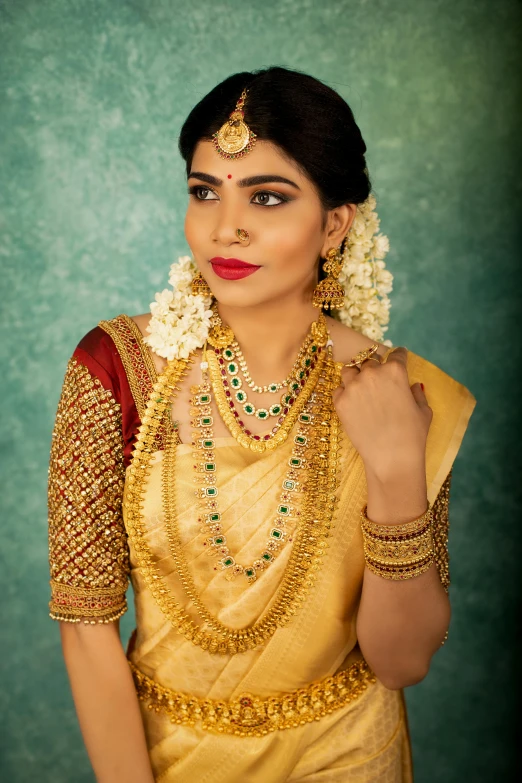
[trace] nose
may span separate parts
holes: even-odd
[[[229,203],[225,205],[222,200],[216,212],[216,221],[209,238],[216,244],[227,247],[234,244],[242,245],[237,235],[237,228],[244,228],[243,223],[243,212],[237,204],[236,205]]]

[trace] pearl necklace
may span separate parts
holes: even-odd
[[[303,346],[299,352],[298,357],[289,375],[281,382],[275,382],[264,386],[256,385],[251,377],[246,361],[237,340],[234,340],[229,350],[232,355],[236,358],[246,383],[254,392],[261,393],[267,393],[265,392],[275,393],[290,384],[295,367],[303,352]]]
[[[252,380],[240,347],[236,340],[229,346],[222,351],[222,355],[225,360],[225,366],[228,376],[228,384],[234,391],[235,400],[240,403],[245,414],[263,420],[273,417],[280,416],[290,399],[297,396],[302,388],[300,382],[304,375],[304,370],[311,366],[314,356],[310,349],[313,342],[313,335],[309,333],[300,349],[289,374],[282,383],[271,383],[264,387],[256,386]],[[243,382],[239,376],[240,368],[245,380],[254,391],[261,392],[265,391],[274,393],[280,390],[283,386],[287,387],[279,402],[275,403],[268,408],[261,407],[257,408],[248,398],[246,390],[242,388]]]

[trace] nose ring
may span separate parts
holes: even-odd
[[[236,234],[239,240],[242,242],[249,240],[249,234],[246,230],[238,228],[236,231]]]

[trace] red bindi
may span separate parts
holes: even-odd
[[[229,180],[230,179],[232,178],[232,175],[230,174],[227,175]]]

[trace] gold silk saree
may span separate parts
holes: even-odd
[[[138,545],[124,512],[134,440],[155,375],[149,355],[133,322],[121,315],[92,332],[70,361],[54,434],[50,476],[50,507],[51,617],[60,620],[112,621],[125,610],[125,587],[130,577],[135,595],[136,625],[127,653],[139,698],[155,780],[180,783],[278,783],[283,781],[408,783],[414,779],[404,693],[385,688],[370,671],[357,644],[356,623],[364,572],[364,553],[358,513],[365,504],[367,492],[363,462],[345,434],[341,433],[339,499],[328,544],[314,584],[289,623],[277,629],[263,645],[235,654],[212,654],[178,633],[151,592],[136,549]],[[176,448],[176,485],[180,542],[198,592],[209,611],[230,628],[249,626],[273,604],[292,549],[289,541],[272,564],[251,586],[228,580],[202,548],[194,491],[192,445],[179,443]],[[223,529],[240,561],[251,561],[262,548],[275,511],[291,448],[291,438],[273,451],[257,454],[239,445],[232,437],[216,437],[215,442]],[[428,499],[435,512],[436,562],[442,584],[448,590],[448,510],[451,469],[476,401],[467,389],[421,356],[408,352],[409,384],[423,380],[433,415],[427,446]],[[198,622],[198,613],[186,595],[174,565],[165,528],[162,499],[163,448],[158,443],[144,487],[143,516],[146,543],[168,589],[180,606]],[[84,497],[66,491],[79,477],[94,500],[86,509]],[[87,411],[94,418],[96,438],[84,419],[71,435],[73,415]],[[102,523],[94,505],[109,497]],[[100,463],[110,450],[113,458],[108,472]],[[78,450],[79,438],[89,454],[87,463]],[[74,547],[82,541],[80,569]]]

